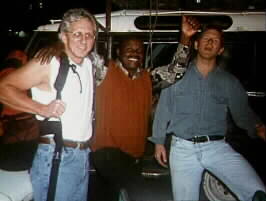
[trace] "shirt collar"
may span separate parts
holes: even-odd
[[[129,78],[129,73],[127,69],[123,67],[122,63],[118,60],[116,60],[117,65],[125,74],[125,76],[126,74]],[[141,73],[142,71],[144,71],[139,68],[137,68],[137,70],[135,74],[131,77],[130,77],[132,80],[136,79],[140,77]]]
[[[213,76],[212,75],[217,73],[217,72],[221,71],[221,69],[219,65],[216,65],[213,69],[213,70],[208,73],[207,77]],[[197,75],[201,77],[203,76],[199,71],[196,65],[196,63],[194,59],[191,63],[191,68],[195,70],[194,71],[198,74]]]

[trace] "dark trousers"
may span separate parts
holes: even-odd
[[[143,178],[141,175],[141,161],[118,149],[114,148],[104,148],[91,153],[91,157],[93,165],[96,170],[96,174],[91,179],[92,184],[89,190],[90,191],[89,195],[90,201],[118,201],[121,188],[122,189],[126,189],[128,193],[134,186],[143,183]]]

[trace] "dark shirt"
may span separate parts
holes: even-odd
[[[248,97],[244,89],[238,80],[231,74],[219,67],[217,67],[205,77],[198,71],[193,61],[191,63],[184,77],[175,84],[163,90],[156,110],[153,127],[153,136],[148,139],[157,144],[163,144],[167,133],[173,133],[177,136],[186,139],[196,136],[205,135],[225,135],[227,130],[227,113],[229,109],[233,118],[238,127],[248,130],[248,134],[254,135],[256,120],[250,110],[248,103]]]

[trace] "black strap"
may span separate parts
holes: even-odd
[[[58,74],[56,80],[54,84],[55,89],[57,90],[57,95],[56,99],[60,99],[61,101],[61,92],[64,86],[67,76],[69,69],[69,62],[68,58],[64,53],[61,57],[60,65]]]
[[[63,147],[62,126],[62,125],[61,121],[54,123],[49,122],[47,119],[42,123],[45,124],[49,124],[48,127],[52,128],[54,132],[55,148],[53,157],[51,170],[49,184],[48,192],[47,197],[47,201],[54,201],[55,197],[57,181],[59,168],[61,160],[61,155]],[[69,69],[69,62],[67,57],[65,54],[61,56],[59,71],[54,85],[54,86],[57,91],[56,99],[62,100],[61,99],[61,92],[64,86]],[[44,126],[45,129],[48,126]]]

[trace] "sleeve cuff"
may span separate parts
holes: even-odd
[[[149,138],[147,139],[155,144],[164,144],[165,142],[165,138],[161,137],[163,138],[158,138],[151,136],[152,137],[147,137]]]

